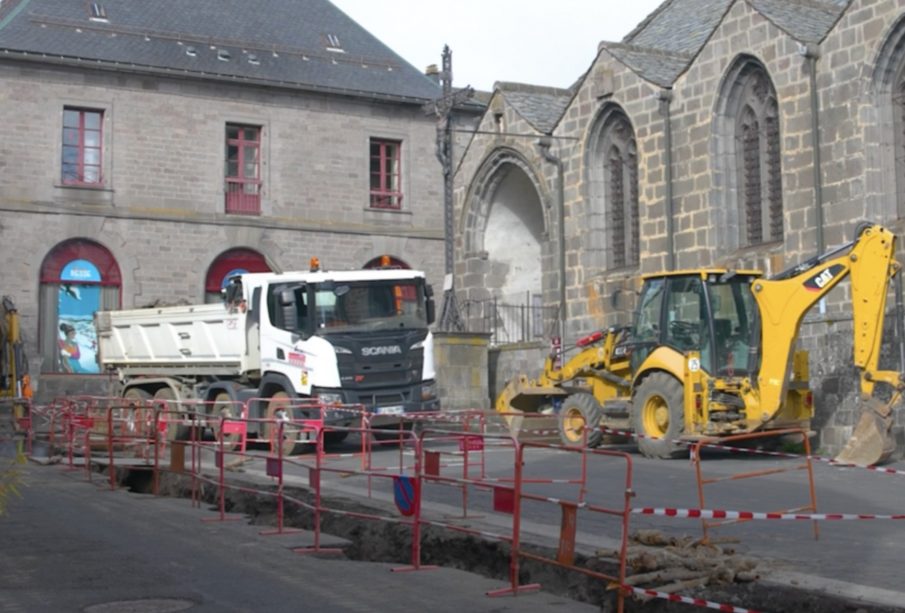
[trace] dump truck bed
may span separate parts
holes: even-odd
[[[187,373],[196,371],[208,374],[240,374],[243,368],[243,357],[246,353],[245,314],[231,312],[222,304],[195,305],[99,312],[96,317],[100,362],[103,367],[116,369],[133,374],[157,374],[166,369]]]

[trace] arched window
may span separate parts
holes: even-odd
[[[41,371],[78,374],[96,374],[101,371],[97,360],[97,339],[93,319],[96,311],[118,309],[121,305],[121,278],[119,266],[109,251],[98,243],[83,239],[74,239],[59,244],[46,256],[41,268],[39,307],[39,343],[43,359]]]
[[[634,132],[628,118],[622,110],[614,106],[605,110],[601,115],[592,151],[590,185],[592,206],[589,230],[592,242],[597,242],[593,237],[603,235],[606,241],[606,254],[602,261],[592,262],[592,266],[610,269],[637,266],[640,260],[638,165],[637,150]]]
[[[778,109],[775,91],[763,68],[752,64],[739,75],[740,94],[735,126],[737,184],[739,188],[739,214],[741,242],[745,245],[754,245],[783,239],[783,217]]]
[[[205,289],[205,301],[209,303],[215,303],[223,300],[221,290],[226,287],[229,278],[237,274],[261,272],[272,272],[263,255],[256,251],[246,248],[234,248],[221,253],[210,265],[206,274]]]

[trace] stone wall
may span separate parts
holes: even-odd
[[[434,337],[434,355],[441,410],[447,411],[472,409],[487,410],[491,405],[491,391],[488,386],[488,349],[489,335],[448,332],[435,332]]]

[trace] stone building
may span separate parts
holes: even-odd
[[[458,170],[456,189],[457,233],[456,286],[462,303],[511,302],[522,296],[548,307],[541,331],[534,327],[520,338],[539,336],[537,345],[522,344],[493,356],[497,386],[516,369],[539,370],[563,302],[566,346],[581,335],[630,318],[641,273],[712,266],[756,268],[773,274],[852,239],[858,220],[877,220],[901,236],[905,223],[905,1],[896,0],[667,0],[619,43],[603,42],[589,69],[567,90],[499,82]],[[831,452],[850,434],[857,394],[857,374],[853,368],[849,287],[843,286],[807,315],[800,344],[808,350],[822,445]],[[898,369],[898,350],[890,333],[883,367]]]
[[[399,265],[425,270],[433,284],[443,284],[442,174],[435,153],[436,120],[421,107],[441,93],[438,81],[419,72],[326,0],[270,0],[266,4],[234,0],[180,0],[165,2],[6,0],[0,4],[0,120],[5,127],[0,149],[0,257],[3,264],[2,294],[11,296],[19,308],[33,375],[43,399],[60,392],[97,391],[104,382],[95,360],[91,316],[94,310],[217,300],[225,276],[234,271],[306,269],[313,255],[329,268],[358,268],[389,254]],[[80,358],[61,357],[59,349],[72,337]]]

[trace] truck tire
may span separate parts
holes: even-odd
[[[688,449],[686,445],[676,442],[684,431],[684,394],[682,384],[669,374],[658,372],[646,377],[635,391],[632,404],[631,417],[632,426],[637,438],[638,449],[644,457],[663,459],[687,457]]]
[[[208,407],[208,424],[212,431],[215,439],[219,444],[221,435],[220,429],[222,418],[231,419],[240,419],[240,407],[226,391],[219,391],[214,397],[212,402]],[[224,436],[223,445],[225,450],[232,450],[237,446],[240,440],[240,434],[236,433],[231,433]]]
[[[189,440],[191,432],[189,427],[178,422],[184,417],[177,402],[177,398],[175,393],[170,387],[166,386],[157,390],[153,397],[157,408],[163,409],[160,419],[166,421],[166,441],[175,441]]]
[[[149,407],[150,393],[142,389],[136,387],[132,387],[125,391],[122,396],[125,406],[121,412],[126,424],[127,433],[131,435],[146,437],[150,435],[153,427],[153,411]]]
[[[267,405],[265,418],[269,420],[262,425],[264,439],[270,444],[272,453],[277,453],[277,445],[281,445],[283,457],[300,454],[306,445],[297,443],[300,427],[286,423],[283,428],[283,441],[275,441],[279,436],[279,428],[276,420],[292,416],[287,414],[292,403],[292,396],[281,390],[274,393],[270,398]]]
[[[602,416],[602,411],[600,405],[590,393],[574,393],[565,398],[560,408],[558,421],[560,438],[563,445],[571,447],[582,447],[586,441],[588,447],[597,447],[602,439],[602,432],[599,428]]]

